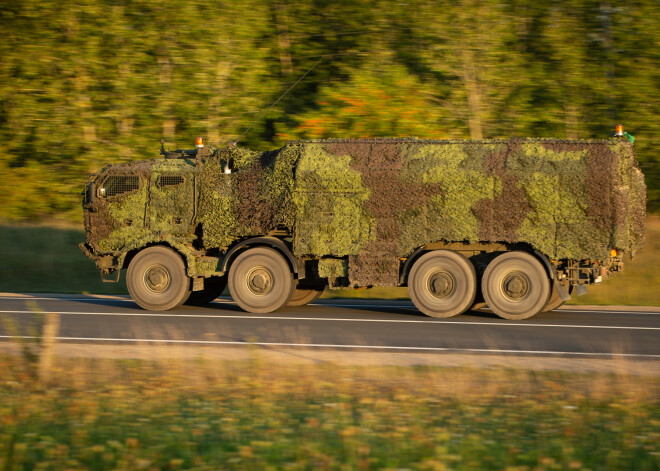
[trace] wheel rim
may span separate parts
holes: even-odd
[[[165,292],[171,285],[171,276],[167,268],[159,264],[155,264],[148,267],[144,272],[143,281],[145,287],[151,292],[156,294]]]
[[[530,292],[530,285],[531,283],[527,275],[521,271],[516,270],[508,273],[503,277],[500,288],[502,293],[509,301],[516,302],[521,302],[529,296]]]
[[[273,290],[274,280],[273,273],[266,267],[262,266],[258,266],[250,269],[246,276],[246,282],[248,290],[253,294],[259,296],[264,296],[268,294]]]
[[[456,286],[456,281],[452,274],[443,270],[439,270],[430,274],[427,279],[427,283],[426,283],[428,292],[435,298],[440,299],[445,299],[449,297],[454,293]]]

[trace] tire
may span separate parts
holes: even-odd
[[[239,254],[230,267],[228,280],[230,293],[233,299],[243,310],[253,313],[268,313],[276,311],[287,305],[293,295],[295,287],[293,276],[287,262],[281,254],[274,249],[262,247],[248,249]]]
[[[324,291],[324,287],[312,287],[308,288],[304,287],[297,287],[287,305],[292,307],[305,305],[315,301],[321,296]]]
[[[126,283],[129,292],[133,300],[141,307],[146,310],[170,310],[178,307],[185,302],[190,294],[190,280],[186,275],[184,263],[180,256],[170,248],[162,246],[155,246],[144,249],[137,254],[128,267]]]
[[[477,289],[476,274],[473,264],[466,258],[459,253],[447,250],[438,250],[423,254],[414,264],[408,278],[409,294],[414,304],[420,311],[429,316],[439,318],[446,318],[458,315],[466,311],[474,302]]]
[[[526,252],[516,251],[504,253],[492,260],[486,268],[482,281],[482,290],[486,302],[492,311],[502,318],[513,320],[520,320],[527,319],[542,311],[549,299],[551,290],[549,278],[542,263],[532,255]]]
[[[557,289],[552,282],[552,289],[551,294],[548,301],[544,307],[541,312],[548,312],[558,308],[565,303],[561,298]],[[572,286],[568,288],[569,296],[572,290]]]
[[[195,306],[202,306],[209,303],[222,294],[227,285],[227,276],[220,277],[211,277],[204,280],[204,289],[199,291],[192,291],[188,299],[184,304]]]

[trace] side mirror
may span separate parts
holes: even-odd
[[[94,182],[90,182],[86,187],[85,191],[84,202],[84,207],[87,208],[91,207],[91,206],[94,202],[96,198],[96,187]]]

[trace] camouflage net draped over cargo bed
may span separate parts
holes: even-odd
[[[289,143],[300,152],[296,181],[298,221],[295,250],[300,254],[350,256],[350,282],[355,285],[390,286],[396,284],[396,263],[418,247],[430,242],[446,241],[526,243],[554,259],[607,259],[610,248],[637,249],[642,245],[645,214],[645,198],[643,178],[634,158],[631,144],[622,140],[577,141],[545,139],[494,141],[433,141],[410,139],[360,140],[330,140]]]

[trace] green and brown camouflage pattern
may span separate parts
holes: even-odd
[[[351,286],[397,286],[400,262],[425,244],[443,242],[525,244],[554,260],[605,260],[613,248],[629,252],[643,247],[646,201],[644,178],[634,156],[632,144],[625,139],[587,140],[528,139],[468,141],[444,141],[407,138],[293,141],[278,150],[260,153],[241,148],[205,149],[196,156],[189,153],[178,159],[161,159],[122,164],[102,169],[94,178],[98,186],[110,174],[139,174],[141,189],[118,198],[97,198],[91,211],[85,211],[87,243],[95,253],[125,253],[152,243],[166,242],[185,251],[189,266],[196,263],[193,253],[222,254],[234,244],[249,237],[276,234],[284,237],[296,257],[322,259],[318,269],[325,277],[348,276]],[[185,182],[175,188],[156,189],[159,175],[182,174]],[[207,263],[206,274],[218,269]],[[232,166],[232,173],[224,174],[226,165]]]

